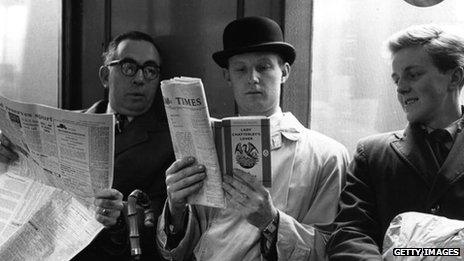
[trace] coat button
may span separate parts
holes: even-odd
[[[440,207],[441,206],[437,205],[431,208],[430,209],[430,213],[433,214],[437,214],[439,212],[440,208]]]

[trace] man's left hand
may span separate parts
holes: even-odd
[[[273,205],[271,197],[267,189],[250,174],[238,169],[234,169],[234,177],[224,175],[223,187],[228,201],[228,207],[231,207],[240,213],[244,217],[246,218],[249,223],[257,227],[261,232],[269,224],[278,213],[277,209]]]
[[[123,196],[118,190],[114,189],[104,189],[95,194],[95,199],[94,204],[96,207],[96,211],[95,216],[97,221],[98,221],[106,227],[110,227],[116,224],[118,218],[121,214],[124,205],[122,201]]]

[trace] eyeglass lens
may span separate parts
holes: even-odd
[[[120,64],[121,68],[121,72],[126,76],[131,77],[135,75],[138,71],[141,68],[145,79],[150,80],[156,79],[159,75],[159,67],[153,64],[147,63],[149,64],[140,65],[135,62],[136,61],[126,60],[122,60]]]

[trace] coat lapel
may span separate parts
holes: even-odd
[[[145,142],[148,138],[148,133],[144,130],[140,128],[134,128],[136,129],[131,131],[127,129],[124,130],[125,132],[116,135],[115,142],[115,155],[118,155],[123,152],[141,143]]]
[[[145,142],[149,139],[149,132],[154,132],[165,131],[168,129],[167,124],[160,123],[153,115],[147,114],[142,115],[142,116],[134,118],[134,120],[127,125],[124,131],[116,136],[115,143],[115,154],[117,155],[133,147]]]
[[[392,147],[406,164],[410,165],[425,183],[430,187],[432,187],[432,181],[438,170],[438,167],[435,163],[431,149],[426,144],[422,130],[418,127],[413,127],[409,125],[408,126],[403,133],[397,133],[396,135],[398,139],[391,142]]]
[[[122,134],[117,134],[115,138],[115,156],[128,150],[133,147],[145,142],[149,139],[149,132],[167,131],[165,130],[168,129],[167,123],[162,123],[156,115],[155,107],[149,108],[151,109],[142,115],[137,117],[130,123],[126,127]],[[105,113],[107,109],[108,100],[101,100],[96,103],[89,108],[80,112],[87,113]]]
[[[464,175],[464,135],[459,131],[459,132],[449,154],[438,173],[434,184],[428,200],[426,201],[432,204],[444,194],[449,187]],[[460,125],[459,129],[460,131],[464,124],[464,119],[460,121]]]

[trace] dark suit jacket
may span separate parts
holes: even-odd
[[[114,178],[112,187],[120,191],[124,196],[124,200],[127,200],[128,195],[135,189],[140,189],[149,195],[157,218],[161,212],[166,198],[165,171],[175,159],[167,122],[163,121],[164,115],[159,116],[160,112],[154,105],[148,112],[140,116],[134,118],[124,129],[121,134],[116,134],[115,141]],[[108,231],[104,230],[92,243],[77,256],[72,260],[130,260],[130,250],[127,242],[121,245],[113,244]],[[144,260],[161,260],[156,249],[155,238],[156,222],[155,228],[142,230],[142,251]],[[107,108],[107,101],[99,101],[83,113],[105,113]]]
[[[434,159],[433,153],[425,139],[424,133],[419,126],[411,125],[403,131],[378,135],[366,138],[360,141],[357,148],[356,154],[348,172],[347,183],[341,195],[341,210],[335,221],[336,229],[330,238],[327,247],[328,254],[331,260],[381,260],[380,254],[384,235],[392,219],[398,214],[409,211],[414,211],[433,214],[455,219],[464,219],[464,134],[458,134],[448,157],[440,169]]]

